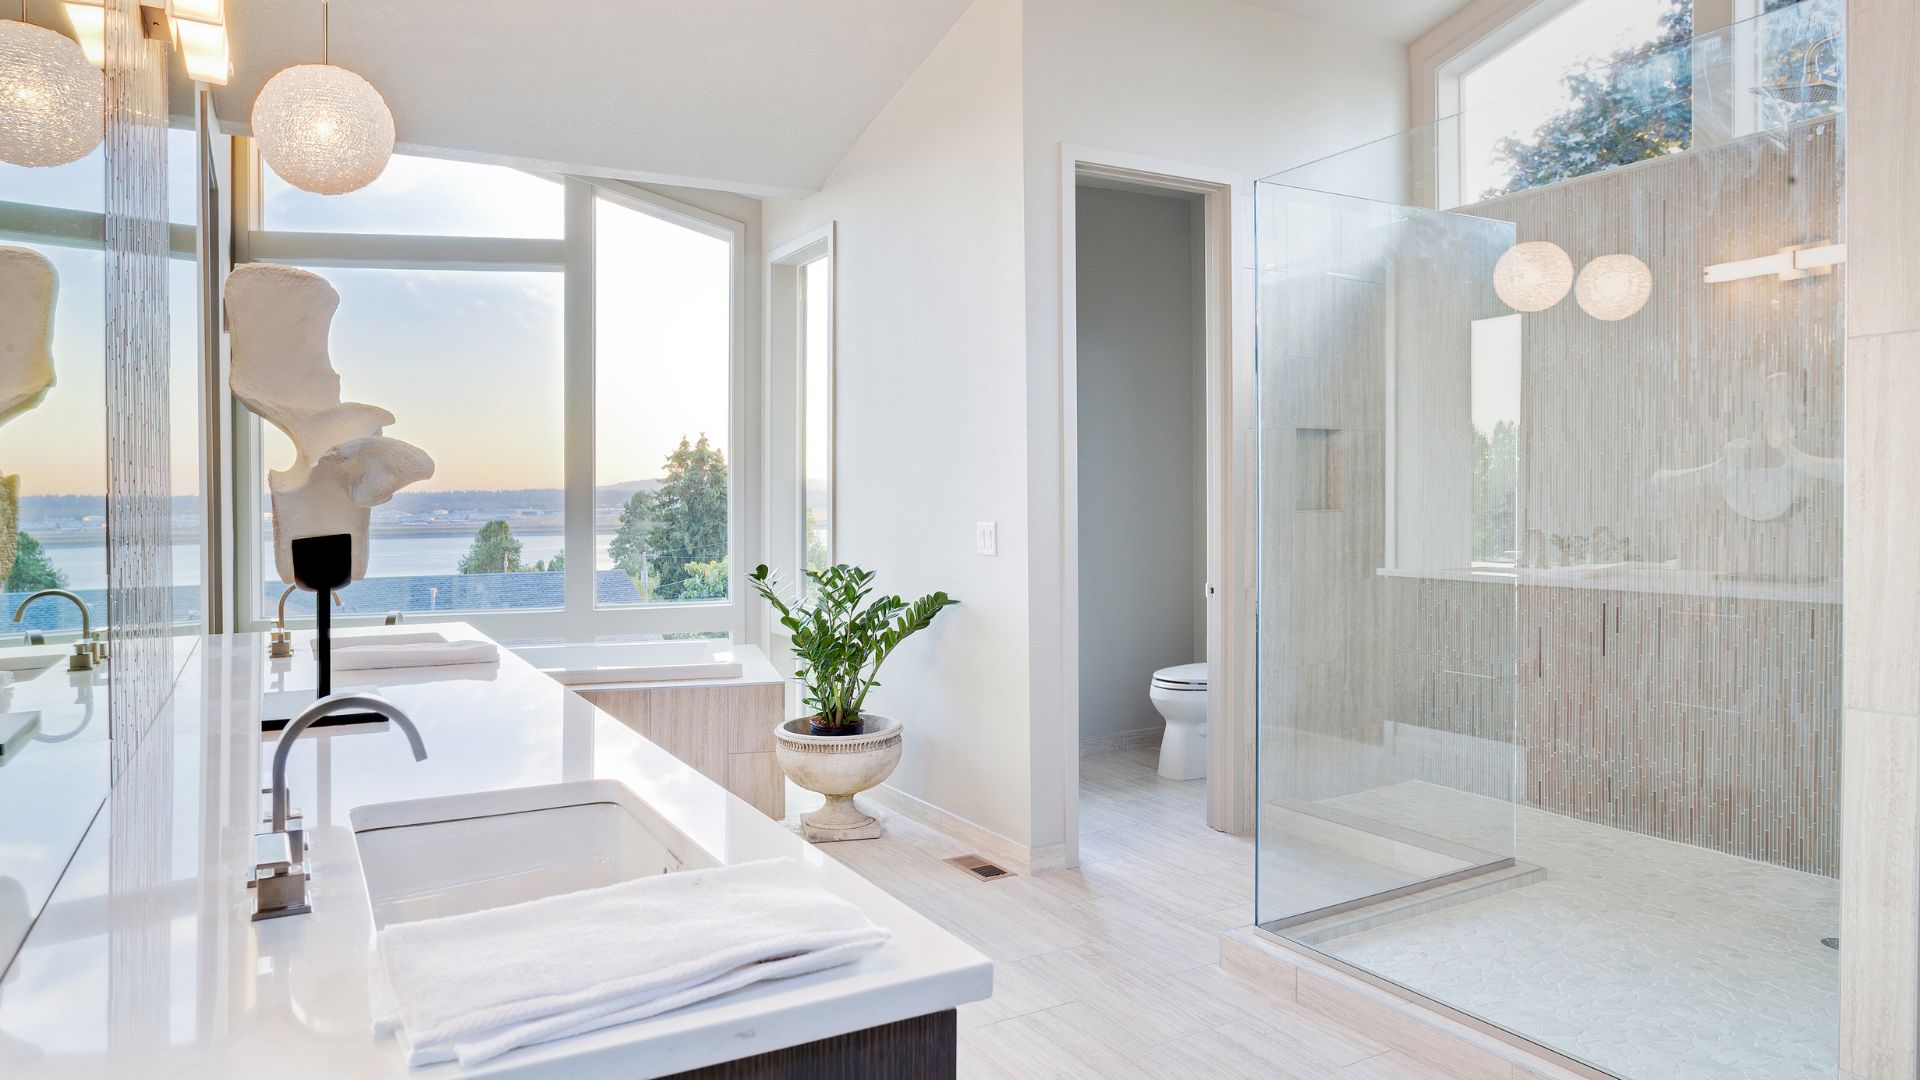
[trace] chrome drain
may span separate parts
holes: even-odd
[[[1016,876],[1013,872],[988,861],[976,855],[969,854],[946,858],[944,861],[985,880],[993,880],[1005,877]]]

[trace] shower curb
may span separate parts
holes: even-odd
[[[1284,941],[1257,927],[1249,926],[1221,932],[1219,962],[1225,972],[1257,983],[1300,1008],[1374,1039],[1432,1069],[1446,1080],[1615,1080],[1619,1078],[1411,992]]]

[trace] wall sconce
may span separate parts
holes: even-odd
[[[195,81],[216,85],[226,85],[231,71],[228,36],[224,22],[224,0],[169,0],[168,9],[172,30],[187,72]]]
[[[87,62],[98,68],[104,68],[105,62],[104,48],[105,20],[104,0],[65,0],[64,7]]]
[[[230,61],[224,17],[224,0],[166,0],[165,4],[142,3],[141,11],[144,34],[150,39],[163,39],[170,36],[181,52],[187,72],[194,80],[224,86],[230,75]],[[65,9],[88,62],[104,69],[105,0],[64,0]]]
[[[1846,245],[1842,243],[1813,246],[1799,246],[1784,248],[1772,255],[1706,266],[1704,277],[1705,283],[1721,283],[1775,274],[1782,281],[1800,280],[1807,277],[1831,274],[1834,267],[1846,261]]]

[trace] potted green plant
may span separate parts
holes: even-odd
[[[790,603],[779,595],[779,585],[763,563],[748,578],[754,588],[773,608],[791,637],[807,715],[784,722],[776,731],[776,755],[786,775],[801,787],[826,796],[824,806],[802,817],[802,832],[809,840],[828,841],[878,837],[880,822],[860,809],[852,797],[883,782],[898,764],[903,729],[898,721],[863,709],[883,663],[904,640],[928,626],[941,609],[959,602],[938,591],[910,603],[895,595],[872,596],[875,573],[845,563],[804,572],[812,593]]]

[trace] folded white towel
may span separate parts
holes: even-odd
[[[888,931],[873,925],[858,908],[815,884],[796,860],[778,859],[713,869],[678,872],[464,915],[389,926],[377,936],[387,986],[375,988],[376,1032],[395,1027],[410,1066],[450,1060],[476,1065],[515,1048],[572,1036],[666,1012],[760,981],[798,975],[853,961],[887,941]],[[390,987],[392,1017],[380,1000]]]
[[[335,671],[428,666],[443,666],[494,663],[498,661],[498,648],[493,642],[463,640],[443,642],[412,642],[393,644],[368,643],[349,645],[335,645],[332,651],[332,666]]]

